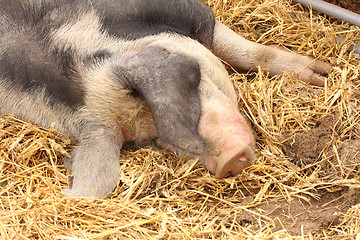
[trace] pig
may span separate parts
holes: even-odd
[[[247,121],[239,112],[237,95],[220,58],[237,69],[249,70],[263,67],[272,75],[281,74],[286,70],[291,70],[303,81],[320,86],[324,84],[324,76],[332,69],[327,63],[272,47],[248,41],[215,19],[211,9],[204,3],[198,0],[99,0],[95,1],[81,0],[0,0],[0,74],[0,114],[12,114],[41,126],[50,127],[53,122],[56,129],[66,134],[77,143],[66,163],[73,176],[72,186],[65,190],[65,197],[107,197],[117,185],[119,174],[119,154],[125,142],[135,142],[139,147],[153,139],[158,146],[171,149],[176,153],[198,158],[215,177],[220,178],[236,175],[253,162],[255,149],[254,137]]]

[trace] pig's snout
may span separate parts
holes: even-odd
[[[214,165],[215,169],[209,169],[210,172],[216,176],[214,177],[221,178],[235,176],[239,174],[243,169],[248,167],[251,165],[252,161],[252,154],[253,156],[252,149],[248,148],[246,149],[240,150],[239,152],[232,157],[228,156],[224,156],[219,158],[215,160],[216,164]]]
[[[199,122],[198,129],[199,133],[209,147],[209,149],[206,154],[201,155],[200,158],[206,169],[207,169],[218,178],[222,178],[237,175],[245,168],[250,166],[254,157],[255,146],[254,143],[254,138],[249,126],[244,118],[239,112],[237,108],[225,97],[219,97],[211,100],[203,101],[201,104],[202,110]]]

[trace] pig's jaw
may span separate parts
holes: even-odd
[[[220,95],[205,99],[201,99],[201,114],[198,126],[198,131],[200,135],[205,141],[209,147],[209,151],[205,154],[201,155],[200,158],[206,169],[207,169],[218,178],[234,176],[241,172],[245,168],[250,166],[254,156],[254,138],[250,129],[246,121],[235,106],[230,101],[225,95],[221,94]]]

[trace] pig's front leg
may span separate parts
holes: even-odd
[[[254,70],[259,66],[268,70],[271,76],[276,75],[281,75],[285,71],[294,71],[295,74],[298,74],[299,78],[305,82],[319,86],[323,86],[325,79],[322,75],[331,72],[331,66],[327,63],[315,59],[311,57],[301,55],[270,46],[266,46],[261,44],[249,41],[234,32],[223,24],[217,21],[215,25],[213,43],[212,45],[214,54],[235,68],[246,70]]]
[[[116,135],[117,131],[108,127],[90,123],[87,123],[82,131],[79,144],[71,153],[71,162],[69,163],[73,178],[72,187],[65,190],[65,197],[106,197],[113,191],[119,178],[119,170],[120,166],[118,161],[121,147],[123,142],[122,136]]]

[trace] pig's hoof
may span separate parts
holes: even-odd
[[[299,75],[300,79],[312,85],[324,87],[326,78],[323,75],[330,73],[332,69],[331,65],[325,62],[319,60],[315,60],[309,57],[308,56],[308,61],[312,61],[312,63],[306,67],[306,65],[303,71],[301,71]]]
[[[298,75],[301,80],[312,85],[319,86],[324,86],[326,78],[324,76],[330,73],[333,67],[328,63],[320,60],[316,60],[312,57],[300,55],[289,51],[283,47],[275,46],[271,46],[277,49],[277,58],[279,59],[274,62],[277,63],[270,68],[270,74],[275,75],[279,74],[279,69],[280,72],[285,70],[290,71],[294,71],[294,73]]]

